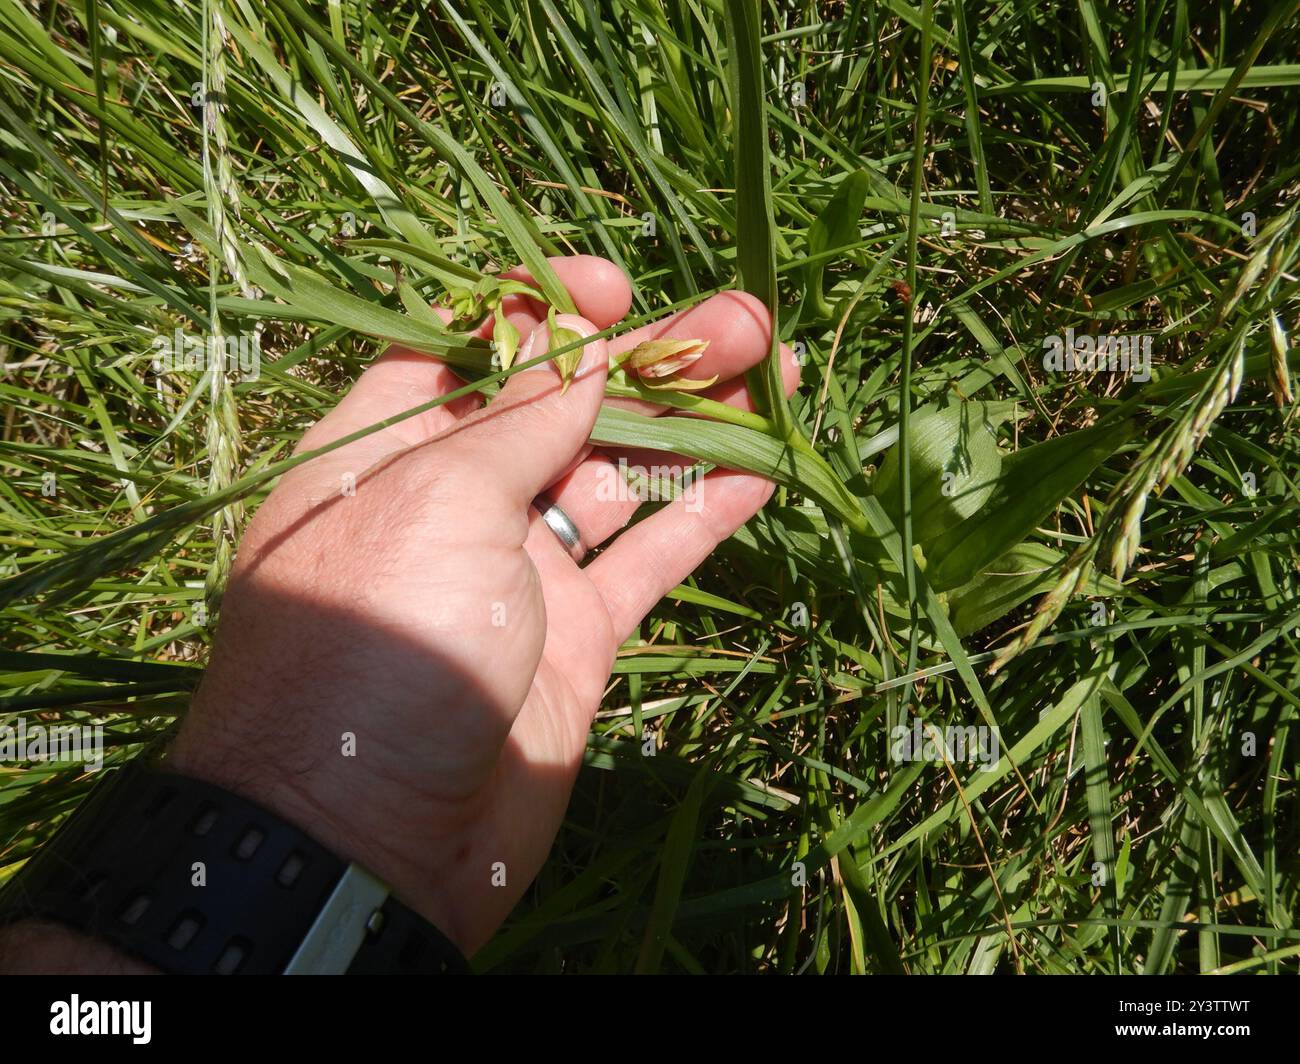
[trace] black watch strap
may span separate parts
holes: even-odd
[[[254,803],[207,782],[155,769],[138,760],[107,774],[49,842],[0,890],[0,924],[31,918],[53,921],[99,937],[167,972],[190,974],[444,974],[469,972],[468,965],[453,944],[432,925],[388,894],[387,886],[358,866],[341,860],[302,831]]]

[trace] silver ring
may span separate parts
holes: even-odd
[[[570,517],[544,494],[540,494],[533,500],[533,505],[547,525],[560,541],[575,562],[581,563],[586,556],[587,550],[583,542],[580,531]]]

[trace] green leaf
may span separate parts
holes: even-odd
[[[1103,880],[1100,889],[1104,910],[1109,920],[1114,921],[1117,917],[1118,886],[1116,880],[1116,852],[1106,746],[1100,694],[1096,688],[1090,690],[1080,710],[1083,761],[1086,772],[1085,788],[1088,811],[1089,832],[1094,863],[1102,866]],[[1120,942],[1118,929],[1112,921],[1109,931],[1112,959],[1118,975],[1119,971]],[[1112,654],[1111,648],[1107,648],[1101,653],[1108,659]]]
[[[959,401],[915,417],[911,427],[912,498],[912,522],[914,537],[929,558],[929,544],[980,510],[992,495],[1004,460],[996,438],[997,427],[1014,415],[1015,405],[1008,401]],[[902,527],[898,486],[900,449],[898,443],[885,455],[871,489],[897,527]]]
[[[767,360],[746,375],[762,413],[769,414],[782,438],[796,431],[784,390],[779,360],[778,299],[776,276],[775,233],[770,172],[771,163],[764,84],[764,62],[760,22],[760,6],[748,0],[728,0],[725,7],[728,49],[728,83],[735,124],[734,176],[736,191],[737,264],[743,289],[759,298],[770,311],[773,324],[771,343]]]
[[[439,245],[410,209],[406,207],[393,189],[376,174],[374,166],[367,164],[367,155],[328,114],[299,81],[283,68],[270,51],[237,23],[231,21],[227,28],[240,45],[267,75],[281,94],[311,126],[327,148],[333,150],[371,197],[387,223],[412,245],[431,255],[436,255]]]
[[[1062,551],[1031,540],[1016,544],[999,556],[970,581],[945,593],[955,631],[964,636],[974,633],[991,624],[1034,595],[1051,587],[1060,578],[1056,568],[1067,555]],[[1085,584],[1085,594],[1114,595],[1124,592],[1123,585],[1104,573],[1092,573]]]
[[[859,222],[870,186],[870,178],[866,171],[860,169],[848,175],[840,184],[824,208],[812,222],[807,233],[807,251],[809,258],[816,260],[808,263],[806,279],[807,291],[818,314],[823,318],[832,316],[833,309],[826,300],[823,288],[823,276],[827,259],[817,258],[834,249],[856,243],[859,237]]]
[[[1050,587],[1057,577],[1052,568],[1065,556],[1061,552],[1042,544],[1026,542],[1014,546],[997,559],[997,563],[988,567],[968,582],[948,592],[946,596],[954,628],[962,637],[971,634],[994,622],[1039,591]]]
[[[322,28],[317,19],[292,0],[277,0],[277,6],[290,15],[303,30],[407,123],[423,139],[467,178],[490,209],[514,250],[553,306],[565,312],[577,313],[572,299],[534,239],[528,225],[507,199],[495,182],[450,133],[419,118],[389,89]],[[404,232],[409,240],[413,234]]]
[[[865,532],[867,526],[858,502],[824,461],[812,451],[790,446],[756,430],[693,418],[671,417],[646,417],[606,406],[601,409],[591,437],[593,442],[604,445],[645,448],[681,453],[727,468],[757,473],[809,496],[839,515],[856,531]]]
[[[1129,421],[1110,426],[1096,426],[1023,449],[1003,458],[994,490],[984,495],[982,509],[926,545],[927,575],[937,589],[946,591],[970,580],[1007,550],[1021,541],[1104,460],[1131,437],[1136,427]]]
[[[661,855],[657,889],[635,969],[636,974],[652,974],[658,971],[679,904],[687,873],[693,856],[703,802],[714,775],[711,763],[707,760],[698,767],[682,802],[670,824]]]
[[[428,313],[403,314],[344,290],[314,271],[277,257],[259,243],[251,243],[254,253],[245,256],[249,279],[266,292],[281,299],[309,319],[339,325],[363,334],[401,343],[423,352],[436,354],[453,365],[485,373],[490,371],[490,349],[481,341],[446,331],[441,321],[425,303],[422,308]],[[211,249],[216,247],[213,232],[206,222],[179,203],[172,203],[173,212],[199,242]],[[403,298],[410,300],[414,289]],[[416,302],[424,304],[415,294]]]
[[[427,299],[420,295],[408,281],[400,281],[397,287],[401,301],[408,314],[418,322],[441,331],[443,327],[442,319],[433,311]]]

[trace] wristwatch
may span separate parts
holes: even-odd
[[[252,802],[212,784],[155,768],[139,758],[110,771],[53,837],[0,891],[0,925],[31,918],[59,923],[104,939],[169,974],[456,974],[470,971],[465,959],[443,933],[390,895],[387,885],[358,865],[342,860],[294,826]]]

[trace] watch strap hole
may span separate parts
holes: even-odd
[[[214,974],[225,975],[236,974],[251,951],[251,944],[241,938],[235,938],[228,942],[214,966]]]
[[[292,888],[297,881],[306,865],[306,857],[295,849],[287,857],[276,874],[276,881],[281,887]]]
[[[204,922],[200,913],[189,911],[179,917],[168,936],[167,941],[169,946],[178,951],[183,951],[192,943],[202,928]]]
[[[219,812],[215,806],[205,803],[192,821],[190,827],[191,833],[197,837],[205,837],[215,825],[219,817]]]
[[[149,894],[143,891],[138,891],[132,894],[119,913],[119,918],[121,922],[129,926],[133,926],[141,920],[150,908],[152,900]]]
[[[265,837],[265,832],[253,825],[249,825],[240,836],[232,851],[233,855],[240,860],[247,861],[253,858]]]

